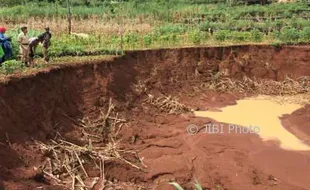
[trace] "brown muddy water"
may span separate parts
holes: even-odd
[[[223,123],[227,123],[245,127],[253,129],[253,127],[260,129],[257,131],[260,137],[265,141],[274,140],[279,142],[281,148],[288,150],[303,151],[309,151],[310,147],[304,143],[299,139],[283,127],[281,121],[280,117],[286,114],[290,114],[296,110],[303,107],[303,103],[294,103],[290,101],[284,101],[278,97],[259,96],[238,100],[236,105],[228,106],[220,109],[222,111],[201,111],[195,112],[195,115],[199,117],[206,117],[211,118],[219,122]]]

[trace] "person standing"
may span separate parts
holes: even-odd
[[[47,27],[45,28],[45,32],[38,37],[39,39],[43,39],[42,42],[42,48],[43,58],[46,63],[48,62],[48,50],[51,44],[50,39],[51,41],[52,35],[50,31],[50,29],[51,28]]]
[[[21,61],[24,62],[27,66],[28,62],[28,52],[29,38],[27,34],[28,34],[28,30],[26,26],[22,26],[24,27],[21,27],[21,32],[18,36],[17,40],[19,44],[19,49],[20,51]]]

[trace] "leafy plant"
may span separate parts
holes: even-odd
[[[310,27],[305,27],[302,31],[300,37],[301,35],[301,39],[303,39],[305,41],[310,41]]]
[[[5,73],[6,75],[14,73],[16,71],[21,71],[25,69],[25,64],[22,63],[22,62],[14,60],[11,60],[4,62],[1,67],[1,71]]]
[[[162,26],[158,28],[157,28],[155,32],[161,35],[165,35],[173,33],[177,34],[181,34],[185,32],[185,30],[186,30],[184,26],[179,24],[168,24],[163,26]]]
[[[219,41],[225,41],[227,38],[229,33],[230,32],[226,30],[222,30],[220,31],[215,33],[215,39]]]
[[[231,32],[228,38],[229,39],[230,39],[234,41],[241,41],[239,42],[250,41],[251,39],[251,33],[247,32]]]
[[[258,42],[262,41],[263,37],[263,34],[258,30],[256,29],[251,32],[251,37],[253,41]]]
[[[297,29],[289,27],[284,27],[281,33],[280,38],[283,42],[298,42],[299,37],[299,33]]]
[[[151,45],[152,41],[152,39],[150,35],[147,35],[143,37],[144,45],[148,46]]]
[[[193,31],[189,33],[189,37],[194,44],[200,44],[202,41],[203,40],[206,38],[206,33],[201,32],[198,30],[194,30],[196,31]]]
[[[199,25],[199,30],[201,31],[205,31],[205,32],[209,30],[209,28],[212,28],[213,27],[211,23],[207,22],[205,22]]]

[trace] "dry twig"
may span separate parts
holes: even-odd
[[[168,113],[173,114],[178,114],[189,111],[192,110],[183,104],[179,103],[177,99],[170,96],[164,96],[157,98],[156,98],[152,95],[150,93],[145,101],[146,102],[157,107],[161,110]]]
[[[44,175],[56,184],[63,184],[72,189],[72,190],[79,189],[88,189],[98,183],[98,179],[100,179],[100,186],[102,190],[105,187],[104,166],[105,161],[115,161],[117,160],[127,164],[138,170],[143,171],[143,168],[125,159],[124,156],[130,154],[139,161],[140,159],[135,152],[120,149],[119,141],[116,141],[115,138],[121,129],[122,125],[126,124],[126,120],[120,118],[118,113],[115,113],[115,107],[110,99],[107,112],[101,111],[100,117],[94,123],[87,119],[84,119],[80,122],[76,121],[72,118],[67,116],[71,120],[78,125],[85,139],[84,145],[79,145],[63,139],[61,135],[58,135],[56,139],[52,140],[47,144],[36,141],[35,142],[44,154],[49,156],[48,160],[49,164],[48,166],[44,166],[43,171]],[[98,170],[100,177],[90,177],[87,170],[84,166],[85,163],[89,164],[93,163],[94,167]],[[100,136],[98,132],[102,134],[107,133],[108,136]],[[87,184],[86,181],[92,181],[92,184]]]
[[[252,93],[256,93],[266,95],[294,95],[309,92],[310,90],[310,81],[309,77],[301,77],[296,80],[290,79],[292,78],[287,77],[282,81],[277,81],[266,79],[251,79],[245,76],[240,80],[236,79],[232,79],[224,75],[219,72],[212,77],[211,77],[200,86],[203,88],[207,88],[215,91],[224,92],[229,92]]]

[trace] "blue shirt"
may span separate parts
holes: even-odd
[[[12,57],[12,49],[10,41],[7,39],[10,39],[3,34],[5,33],[0,33],[0,45],[2,46],[5,53],[5,57],[8,58]]]
[[[0,42],[4,42],[8,40],[8,37],[5,36],[4,33],[0,33]]]

